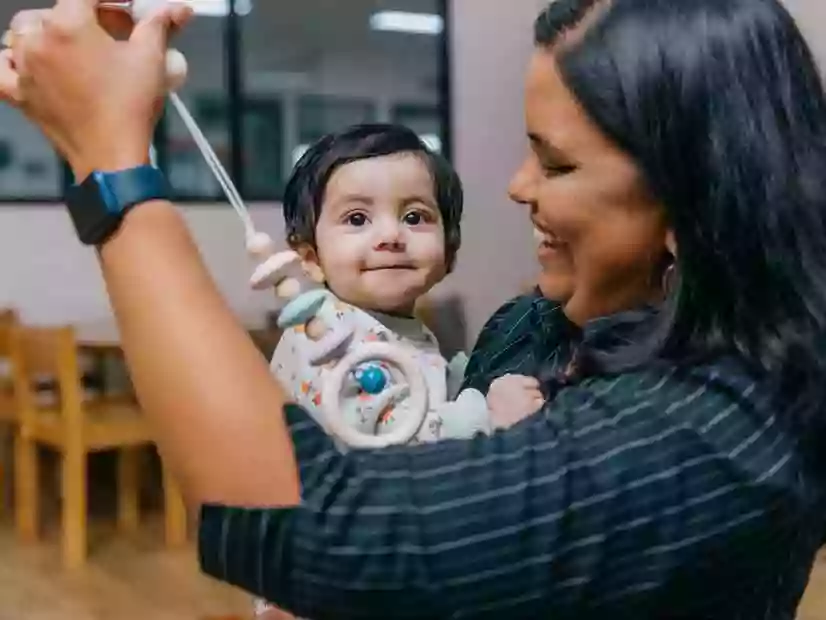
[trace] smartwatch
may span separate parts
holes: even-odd
[[[126,213],[134,206],[152,200],[168,200],[171,196],[171,189],[164,174],[155,165],[143,165],[132,168],[109,172],[94,171],[79,184],[72,185],[66,192],[65,202],[81,243],[88,245],[99,246],[106,242],[118,229]]]

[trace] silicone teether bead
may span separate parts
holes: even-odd
[[[327,290],[323,289],[315,289],[302,294],[290,301],[282,310],[279,315],[277,323],[279,328],[284,329],[306,323],[313,317],[325,302],[329,294]]]
[[[297,253],[290,251],[285,251],[272,255],[255,269],[250,282],[253,289],[259,290],[267,288],[271,286],[276,286],[287,274],[292,266],[300,263],[300,258]]]
[[[247,238],[246,246],[247,252],[258,259],[265,260],[275,253],[276,247],[270,236],[262,232],[256,232]]]
[[[313,317],[305,324],[305,335],[311,340],[316,341],[320,341],[328,331],[328,327],[323,320],[317,317]]]
[[[298,295],[301,291],[301,284],[296,278],[287,277],[279,282],[275,287],[276,294],[279,298],[290,299]]]
[[[352,329],[342,324],[338,324],[329,329],[322,338],[311,343],[306,353],[311,364],[318,365],[323,364],[342,354],[349,345],[354,335]]]
[[[185,57],[179,50],[173,49],[168,49],[166,56],[166,85],[168,90],[175,91],[179,89],[186,81],[188,73],[188,64]]]
[[[387,385],[387,378],[382,368],[376,365],[369,365],[360,370],[355,377],[360,387],[366,392],[373,395],[381,393]]]

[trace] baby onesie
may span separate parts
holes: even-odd
[[[484,395],[474,390],[466,390],[459,394],[467,358],[462,353],[449,362],[441,354],[436,337],[419,319],[363,310],[343,301],[330,294],[327,300],[317,311],[316,315],[333,328],[333,333],[351,332],[352,336],[344,344],[344,349],[353,350],[361,345],[373,342],[385,342],[399,347],[413,359],[423,376],[427,391],[429,406],[423,422],[410,443],[429,442],[454,437],[468,437],[478,432],[490,432],[489,421]],[[306,325],[300,324],[285,329],[271,360],[271,370],[299,405],[303,406],[322,427],[326,427],[324,415],[342,415],[348,424],[366,433],[380,435],[391,432],[408,412],[407,383],[404,377],[386,363],[369,361],[357,367],[345,379],[338,404],[330,407],[323,400],[323,384],[346,350],[334,350],[342,339],[331,337],[331,351],[319,350],[320,341],[308,335]],[[260,617],[271,608],[267,602],[259,600],[255,604],[255,614]],[[382,389],[365,390],[365,384],[377,382]],[[333,437],[340,449],[347,450],[348,446]],[[370,374],[366,382],[363,373]]]
[[[433,333],[418,319],[363,310],[332,297],[317,315],[330,325],[346,325],[354,334],[348,348],[352,350],[362,343],[385,342],[398,346],[414,359],[424,378],[430,403],[439,405],[456,397],[463,377],[464,359],[460,356],[450,363],[441,355],[438,342]],[[339,403],[330,414],[343,416],[348,424],[366,433],[381,435],[391,431],[406,412],[405,380],[395,369],[380,361],[361,364],[345,379]],[[321,364],[313,363],[318,356],[316,342],[309,338],[303,324],[285,330],[273,355],[271,363],[272,372],[291,393],[297,404],[304,406],[324,427],[323,411],[330,411],[322,401],[323,384],[342,355],[335,355]],[[439,406],[430,408],[413,442],[434,441],[443,438],[444,413]],[[372,394],[364,389],[359,377],[364,372],[383,375],[378,379],[386,385],[379,393]],[[400,387],[398,398],[386,399],[392,387]],[[449,420],[447,435],[453,436],[452,425],[459,420]]]

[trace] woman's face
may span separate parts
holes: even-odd
[[[530,150],[512,179],[509,192],[513,200],[527,206],[535,231],[538,259],[541,266],[540,287],[546,297],[560,302],[567,316],[580,326],[590,319],[633,308],[656,299],[661,293],[662,264],[672,243],[662,208],[648,196],[638,170],[632,160],[608,140],[589,119],[562,81],[552,53],[537,49],[530,60],[525,89],[525,117]]]

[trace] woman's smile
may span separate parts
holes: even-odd
[[[549,258],[556,255],[565,250],[566,244],[553,234],[543,231],[534,224],[533,233],[533,237],[537,246],[537,253],[540,260],[544,258]]]

